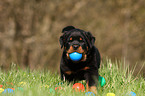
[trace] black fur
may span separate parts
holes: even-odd
[[[63,34],[60,38],[61,49],[62,48],[64,47],[62,56],[60,64],[61,79],[63,80],[64,78],[69,81],[82,80],[86,80],[88,83],[89,87],[93,86],[97,86],[98,79],[99,75],[98,70],[100,66],[100,54],[98,50],[94,45],[95,39],[90,32],[87,32],[80,29],[76,29],[75,27],[71,26],[67,26],[62,30]],[[67,53],[70,48],[70,46],[74,46],[72,45],[77,45],[81,47],[84,51],[83,55],[87,57],[86,58],[84,61],[81,61],[75,62],[69,59],[67,55],[69,53]],[[78,38],[82,38],[83,40],[80,41]],[[71,36],[73,40],[70,41],[70,40]],[[84,68],[88,68],[89,69],[84,69]],[[71,73],[66,73],[69,72]]]

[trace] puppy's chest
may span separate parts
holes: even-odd
[[[88,69],[89,71],[90,67],[86,66],[78,69],[70,69],[69,71],[65,71],[65,74],[70,75],[80,74],[85,73]]]

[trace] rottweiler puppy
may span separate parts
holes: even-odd
[[[62,59],[61,57],[60,67],[61,79],[64,80],[71,81],[82,80],[86,80],[87,82],[87,89],[88,91],[92,91],[96,93],[97,91],[96,87],[98,82],[99,75],[98,70],[100,66],[100,54],[98,50],[94,45],[95,39],[90,32],[87,32],[83,30],[75,28],[76,27],[70,26],[66,26],[68,27],[63,28],[62,33],[64,34],[60,37],[59,41],[60,41],[61,48],[63,48]],[[77,52],[82,54],[82,56],[81,60],[77,61],[74,61],[70,59],[69,54],[75,52]]]

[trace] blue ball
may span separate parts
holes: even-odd
[[[82,54],[77,52],[74,52],[69,54],[71,60],[76,61],[77,61],[81,60],[82,56]]]

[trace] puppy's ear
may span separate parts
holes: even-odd
[[[64,28],[63,27],[62,33],[67,32],[65,31],[69,31],[76,28],[73,26],[68,26]]]
[[[95,37],[93,36],[92,35],[90,32],[86,32],[86,35],[89,41],[88,42],[91,49],[94,44],[95,42]]]
[[[65,33],[60,37],[59,41],[61,46],[62,49],[65,43],[66,33],[65,32],[75,29],[76,28],[72,26],[68,26],[64,28],[63,27],[62,33]]]
[[[63,35],[62,35],[59,40],[61,46],[61,50],[63,48],[64,44],[64,39]]]

